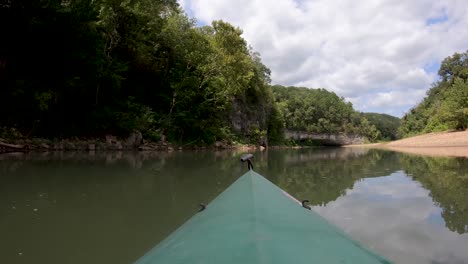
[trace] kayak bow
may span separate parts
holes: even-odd
[[[315,212],[302,207],[301,203],[266,179],[252,170],[242,176],[207,206],[136,262],[138,264],[175,263],[205,264],[210,263],[294,263],[298,264],[305,263],[389,263],[387,260],[371,252],[350,238],[337,228],[333,226]]]

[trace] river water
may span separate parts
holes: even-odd
[[[248,169],[238,161],[242,152],[207,152],[140,153],[136,152],[4,154],[0,155],[0,263],[14,264],[19,263],[69,264],[98,263],[132,263],[197,212],[199,204],[211,201]],[[314,210],[367,247],[396,263],[468,263],[468,159],[422,157],[380,150],[344,148],[271,150],[255,154],[255,170],[298,199],[309,199]]]

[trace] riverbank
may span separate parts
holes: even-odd
[[[0,153],[15,152],[26,152],[35,151],[39,152],[62,151],[157,151],[163,151],[167,152],[185,150],[229,150],[252,151],[258,150],[262,151],[267,148],[303,148],[324,146],[316,142],[288,140],[282,145],[277,145],[267,146],[265,141],[259,142],[259,144],[250,144],[229,140],[220,140],[210,144],[193,142],[186,144],[179,144],[161,140],[157,142],[145,139],[139,131],[134,131],[127,137],[119,137],[112,135],[107,135],[101,138],[85,138],[73,137],[61,139],[33,138],[27,138],[19,134],[12,133],[13,137],[3,138],[0,137]],[[328,138],[337,138],[333,135]]]
[[[166,152],[188,150],[211,150],[215,151],[224,150],[253,151],[259,150],[263,151],[267,148],[263,145],[247,144],[223,140],[214,142],[213,144],[205,144],[201,145],[191,144],[175,144],[165,141],[156,142],[143,139],[140,135],[135,134],[125,138],[118,138],[114,136],[107,135],[105,139],[97,138],[80,138],[76,137],[64,139],[46,139],[42,138],[18,139],[6,139],[0,138],[0,153],[17,152],[53,152],[57,151],[61,152],[66,151],[70,152],[77,151],[88,151],[92,152],[111,151],[133,151],[150,152],[154,151],[161,152]],[[294,142],[290,142],[282,145],[277,145],[267,146],[271,149],[292,149],[318,147],[322,145],[309,145],[302,142]]]
[[[139,133],[130,135],[128,138],[118,138],[114,136],[108,136],[104,139],[89,138],[85,139],[76,138],[60,139],[45,139],[41,138],[21,139],[4,139],[0,138],[0,153],[11,152],[22,152],[37,151],[41,152],[54,151],[137,151],[163,151],[186,150],[221,149],[232,149],[249,150],[262,149],[262,146],[250,145],[224,141],[219,141],[209,145],[179,145],[161,141],[156,142],[144,140]]]
[[[468,130],[463,131],[431,133],[408,138],[403,139],[386,143],[380,143],[360,145],[351,145],[348,147],[357,147],[378,148],[419,155],[436,156],[466,157],[468,158]]]

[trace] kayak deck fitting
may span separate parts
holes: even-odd
[[[309,263],[391,263],[383,258],[373,253],[351,239],[340,230],[329,223],[316,213],[303,207],[301,203],[266,179],[252,170],[249,170],[209,204],[136,262],[136,264],[177,263],[203,264],[214,263]]]

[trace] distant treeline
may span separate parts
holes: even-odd
[[[283,127],[289,130],[310,132],[314,133],[337,134],[341,133],[362,135],[373,141],[381,138],[381,133],[365,116],[354,110],[352,104],[335,94],[324,89],[312,89],[300,87],[285,87],[276,85],[271,87],[274,95],[276,108]]]
[[[401,119],[387,114],[375,113],[361,113],[362,116],[366,118],[369,122],[375,126],[380,133],[379,140],[389,141],[399,139],[398,130],[401,124]]]
[[[405,137],[412,136],[417,134],[448,130],[463,130],[468,128],[468,51],[463,53],[457,53],[444,59],[438,72],[440,78],[427,93],[427,95],[422,102],[409,111],[402,119],[402,123],[399,132],[401,136]]]

